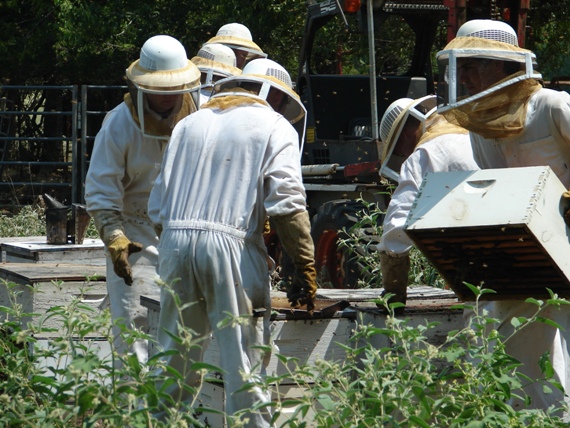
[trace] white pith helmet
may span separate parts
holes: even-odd
[[[217,32],[216,35],[207,41],[204,45],[215,43],[219,43],[227,46],[233,49],[242,50],[248,53],[247,59],[248,61],[255,58],[266,58],[267,54],[254,42],[250,30],[245,25],[238,23],[231,23],[223,25]]]
[[[380,124],[380,128],[379,132],[381,141],[385,143],[387,142],[392,126],[396,120],[400,115],[414,100],[411,98],[400,98],[390,104],[384,113]]]
[[[281,114],[292,123],[294,123],[306,117],[306,111],[297,93],[293,90],[292,81],[289,74],[281,65],[274,61],[269,59],[264,58],[253,60],[246,65],[243,70],[241,75],[236,75],[220,81],[215,85],[212,97],[223,96],[231,93],[232,95],[252,97],[266,101],[271,88],[274,88],[283,93],[288,97],[288,101],[284,109]],[[241,91],[231,92],[231,88],[237,87],[244,82],[250,82],[260,84],[255,94],[248,92],[245,93]]]
[[[196,66],[188,60],[184,46],[176,39],[167,35],[158,35],[152,37],[145,42],[140,51],[140,57],[130,65],[126,71],[127,78],[136,85],[147,88],[192,88],[200,84],[200,72]]]
[[[279,112],[293,125],[299,135],[301,148],[304,141],[304,135],[306,123],[306,110],[300,99],[299,95],[293,90],[292,81],[288,72],[279,64],[272,60],[264,58],[259,58],[247,63],[240,75],[237,75],[221,80],[215,84],[211,99],[226,96],[242,96],[251,98],[261,100],[269,104],[267,100],[272,88],[282,93],[286,96]],[[249,86],[245,92],[240,86]]]
[[[199,51],[195,57],[191,60],[206,77],[205,81],[202,81],[202,84],[211,85],[213,84],[213,76],[228,77],[234,75],[241,74],[241,70],[236,67],[236,58],[232,49],[224,45],[216,43],[212,43],[203,46]]]
[[[140,51],[140,57],[127,68],[126,73],[131,99],[136,110],[141,130],[144,136],[149,138],[164,139],[170,135],[156,135],[149,130],[145,121],[145,94],[172,95],[189,93],[196,108],[199,106],[200,70],[187,57],[185,47],[176,39],[167,35],[158,35],[150,38],[144,43]],[[175,109],[179,109],[183,102],[183,97],[181,96]]]
[[[461,26],[457,33],[457,37],[448,43],[444,49],[436,54],[439,72],[439,79],[437,87],[439,101],[438,112],[443,113],[476,101],[516,83],[528,79],[541,79],[542,75],[533,69],[536,64],[536,56],[532,51],[519,47],[516,33],[512,27],[505,22],[485,19],[475,19],[467,22]],[[503,79],[498,79],[494,74],[485,72],[483,68],[477,71],[483,89],[475,93],[461,82],[461,63],[469,60],[477,60],[478,67],[484,67],[492,61],[499,61],[506,64],[515,63],[507,69],[506,74]]]
[[[216,36],[227,36],[245,39],[251,41],[253,40],[250,30],[244,25],[239,23],[231,23],[221,26],[217,32]]]
[[[437,107],[437,100],[436,95],[429,95],[415,100],[410,98],[402,98],[392,102],[383,115],[380,125],[380,135],[383,146],[379,174],[396,181],[399,181],[399,171],[402,164],[405,159],[396,159],[393,153],[402,132],[409,118],[413,116],[419,123],[421,135],[425,132],[427,120],[436,113]]]
[[[457,31],[456,37],[476,37],[510,44],[518,47],[518,38],[516,33],[510,25],[501,21],[486,19],[475,19],[464,23]]]

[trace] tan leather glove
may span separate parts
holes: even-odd
[[[410,260],[409,255],[399,256],[391,255],[383,251],[380,254],[380,261],[383,287],[384,289],[381,296],[385,296],[387,292],[395,294],[389,299],[389,303],[399,302],[405,304],[407,296],[408,276],[410,268]],[[397,308],[396,313],[403,313],[403,308]]]
[[[127,285],[132,285],[133,281],[131,267],[128,260],[130,254],[142,251],[143,245],[136,242],[132,242],[125,236],[122,216],[120,212],[115,210],[95,210],[90,213],[94,220],[95,225],[103,242],[107,246],[113,265],[115,273],[124,280]]]
[[[130,286],[133,282],[131,266],[128,261],[128,257],[133,253],[140,252],[143,247],[142,243],[132,242],[125,236],[123,235],[118,237],[109,244],[108,248],[114,268],[115,273],[120,277],[124,279],[125,283]]]
[[[263,236],[267,236],[268,235],[271,233],[271,229],[270,222],[269,218],[266,218],[264,225]]]
[[[314,301],[317,291],[316,274],[314,258],[314,246],[310,231],[310,222],[307,210],[282,216],[278,216],[272,217],[276,232],[284,249],[293,260],[295,267],[295,273],[291,281],[287,286],[287,296],[292,308],[298,308],[306,304],[308,313],[313,313],[315,305]]]

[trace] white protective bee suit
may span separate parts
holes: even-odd
[[[414,152],[404,161],[400,170],[398,185],[392,196],[384,220],[382,237],[377,249],[396,255],[408,254],[414,244],[403,229],[408,215],[416,198],[423,179],[427,173],[438,172],[470,170],[479,170],[478,166],[474,160],[468,133],[456,133],[440,135],[433,139],[425,142],[416,148]]]
[[[129,331],[135,328],[148,332],[147,309],[140,304],[141,295],[158,299],[160,294],[157,279],[158,254],[157,250],[158,238],[147,213],[148,199],[153,184],[159,172],[164,150],[173,127],[183,117],[196,110],[196,103],[188,92],[199,88],[200,71],[187,59],[185,50],[178,40],[166,35],[153,36],[143,45],[139,59],[132,63],[127,70],[130,94],[125,95],[125,100],[107,114],[96,137],[85,186],[85,198],[88,211],[92,216],[107,250],[106,275],[107,296],[113,322],[114,344],[118,353],[133,352],[141,363],[148,360],[147,340],[137,339],[131,347],[122,339],[120,323]],[[156,100],[169,99],[173,107],[162,115],[150,108],[148,99],[144,92],[149,87]]]
[[[244,376],[264,374],[270,355],[254,347],[269,345],[270,288],[270,273],[266,249],[262,237],[266,216],[280,217],[307,211],[300,164],[299,136],[287,119],[265,104],[244,96],[234,96],[241,105],[229,108],[217,108],[210,102],[199,111],[180,122],[174,131],[165,155],[161,171],[150,196],[149,213],[151,220],[162,227],[159,249],[160,278],[172,288],[182,303],[194,303],[179,316],[172,293],[162,291],[158,340],[165,350],[177,349],[178,353],[169,357],[166,363],[186,376],[186,384],[195,385],[199,376],[188,369],[189,362],[202,361],[204,348],[187,350],[164,331],[178,332],[177,322],[197,333],[197,337],[208,337],[211,331],[220,348],[220,365],[224,372],[226,413],[231,415],[239,410],[252,408],[255,402],[266,402],[270,399],[260,390],[237,392],[244,384]],[[174,384],[166,389],[175,401],[190,402],[191,395]],[[248,427],[268,427],[270,416],[251,413]],[[246,318],[245,324],[219,327],[228,316]],[[262,309],[262,316],[251,317],[255,309]]]
[[[384,113],[380,126],[380,134],[384,144],[380,174],[397,181],[398,185],[391,198],[383,223],[383,232],[378,247],[382,276],[383,294],[394,293],[389,302],[406,303],[408,280],[410,265],[409,252],[414,244],[404,230],[407,217],[418,194],[421,183],[427,173],[479,169],[474,161],[467,130],[448,123],[442,116],[436,114],[436,98],[434,94],[415,100],[404,98],[394,101]]]
[[[542,88],[539,82],[540,74],[534,71],[535,56],[532,52],[518,47],[517,35],[509,25],[503,22],[487,20],[471,20],[458,29],[457,37],[437,54],[441,75],[447,81],[439,87],[445,92],[439,95],[442,101],[437,110],[451,122],[458,123],[469,130],[476,162],[482,169],[495,168],[536,166],[549,165],[567,188],[570,184],[570,97],[567,93]],[[543,409],[569,402],[570,384],[570,363],[568,343],[570,339],[570,306],[562,305],[559,309],[551,307],[541,310],[539,315],[560,324],[562,330],[540,322],[534,322],[506,341],[506,352],[524,364],[519,370],[532,379],[539,380],[544,377],[538,361],[546,354],[554,369],[554,378],[565,388],[566,394],[555,388],[551,394],[545,393],[541,381],[533,382],[523,388],[531,400],[529,407]],[[488,317],[500,320],[487,328],[497,330],[506,339],[513,331],[512,320],[518,317],[529,318],[535,314],[537,306],[521,300],[498,300],[480,303],[480,309],[488,310]],[[462,79],[473,85],[481,86],[480,90],[469,90],[461,95]],[[523,401],[513,398],[510,403],[516,411],[527,406]],[[472,64],[462,71],[460,61]],[[497,74],[485,72],[491,68],[498,70]],[[455,56],[458,66],[454,66],[450,59]],[[518,64],[518,69],[507,68]],[[466,319],[472,315],[466,312]],[[563,417],[568,420],[568,413]]]
[[[167,141],[144,137],[138,126],[135,122],[127,105],[123,102],[108,113],[101,129],[97,136],[86,181],[86,201],[89,211],[106,210],[114,210],[122,213],[124,232],[130,239],[143,244],[143,250],[131,255],[129,259],[133,272],[133,283],[130,287],[114,271],[113,263],[109,260],[106,265],[106,281],[112,320],[124,319],[126,326],[135,326],[146,330],[147,309],[140,305],[140,295],[158,299],[161,292],[156,284],[158,259],[157,245],[159,240],[147,215],[148,198],[155,179],[159,172],[163,154]],[[137,341],[132,348],[140,361],[146,361],[148,354],[146,341]],[[124,352],[126,348],[122,341],[118,341],[116,349],[120,352]],[[116,334],[118,338],[119,332],[117,328]]]
[[[549,165],[567,189],[570,188],[570,94],[543,88],[533,94],[528,101],[524,129],[521,134],[506,138],[486,139],[476,133],[470,133],[475,160],[482,169]],[[560,309],[550,307],[541,311],[540,316],[550,319],[562,326],[563,331],[542,323],[534,323],[508,341],[506,351],[525,365],[523,372],[532,379],[539,379],[543,377],[538,361],[546,351],[550,353],[549,359],[554,368],[555,376],[565,389],[566,394],[570,394],[570,359],[569,354],[570,326],[570,307],[562,305]],[[489,310],[489,316],[502,320],[496,327],[504,337],[514,331],[510,322],[513,317],[531,317],[537,306],[519,301],[497,301],[481,303],[481,307]],[[549,406],[565,400],[570,404],[560,391],[556,390],[551,394],[544,394],[541,383],[530,385],[525,389],[532,399],[531,407],[545,409]],[[514,400],[515,408],[519,408],[525,404]],[[570,419],[566,414],[565,420]]]

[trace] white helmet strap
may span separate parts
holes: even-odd
[[[263,83],[259,92],[259,97],[265,100],[267,100],[268,95],[271,88],[271,86],[269,83],[263,82]]]

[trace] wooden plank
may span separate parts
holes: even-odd
[[[80,299],[83,304],[88,306],[95,310],[99,310],[99,305],[106,295],[106,286],[105,267],[69,264],[5,263],[0,265],[0,280],[16,284],[10,291],[5,283],[0,283],[0,305],[10,307],[14,304],[21,304],[23,313],[36,314],[41,318],[55,306],[64,306],[68,304],[74,299]],[[53,332],[43,332],[42,337],[56,337],[60,334],[61,326],[61,320],[54,318],[49,318],[42,326],[55,329]],[[36,317],[26,317],[21,321],[26,324],[33,321],[35,323],[40,320]],[[0,319],[5,319],[8,315],[0,312]]]
[[[0,266],[0,279],[31,284],[39,282],[60,281],[82,281],[87,277],[94,278],[105,279],[107,269],[103,266],[91,265],[84,265],[65,263],[47,263],[43,264],[37,263],[2,263]]]

